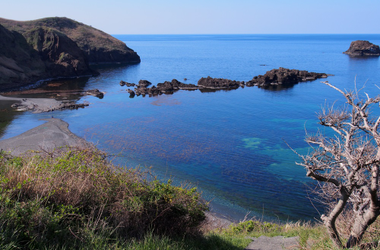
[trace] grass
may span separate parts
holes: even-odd
[[[286,237],[299,236],[300,249],[334,249],[323,226],[304,223],[293,223],[279,224],[253,220],[233,224],[227,228],[210,229],[205,221],[205,213],[209,208],[194,187],[172,186],[171,181],[161,182],[155,179],[147,181],[146,174],[136,169],[124,169],[116,167],[109,163],[103,153],[89,149],[85,150],[73,149],[58,156],[42,155],[15,157],[0,152],[0,249],[145,249],[228,250],[242,250],[252,241],[252,237],[281,235]],[[368,229],[367,240],[379,239],[379,223]]]

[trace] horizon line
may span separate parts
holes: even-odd
[[[112,35],[380,35],[380,33],[109,33]]]

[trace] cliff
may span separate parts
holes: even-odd
[[[0,25],[0,89],[8,89],[13,87],[17,87],[45,78],[50,77],[46,71],[46,67],[44,63],[37,52],[29,45],[24,37],[20,33],[9,30]]]
[[[67,18],[61,18],[55,17],[23,22],[4,19],[0,18],[0,91],[17,88],[34,83],[37,81],[51,78],[70,77],[97,75],[98,73],[90,68],[90,64],[100,64],[105,63],[109,64],[132,63],[136,63],[140,62],[140,58],[137,53],[127,47],[124,43],[109,35],[99,30]]]
[[[137,53],[128,47],[121,41],[104,32],[87,25],[65,17],[52,17],[50,18],[46,18],[30,21],[17,21],[4,19],[0,18],[0,24],[9,29],[19,32],[23,35],[32,29],[39,27],[51,28],[64,34],[76,43],[81,50],[86,54],[90,64],[101,64],[124,63],[140,63],[140,58]]]

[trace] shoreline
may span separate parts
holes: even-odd
[[[95,148],[95,145],[76,135],[69,130],[69,124],[61,119],[55,118],[51,118],[47,119],[42,119],[46,122],[19,135],[6,139],[0,141],[0,150],[7,152],[14,156],[19,156],[30,153],[33,154],[44,153],[57,154],[72,148],[89,148],[87,147]],[[234,222],[230,220],[223,215],[209,211],[205,213],[206,217],[204,224],[209,228],[215,229],[220,228],[226,228]],[[4,97],[0,95],[0,100],[19,101],[20,98]]]
[[[95,147],[93,144],[80,137],[71,132],[68,128],[69,124],[60,119],[54,118],[47,119],[43,119],[47,122],[29,130],[19,135],[4,140],[0,140],[0,149],[9,153],[14,156],[19,156],[29,152],[34,153],[44,152],[53,153],[58,153],[74,147],[81,148]]]

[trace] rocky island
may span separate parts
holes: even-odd
[[[89,26],[67,18],[53,17],[55,18],[45,18],[32,21],[17,21],[0,18],[0,91],[18,88],[29,85],[41,80],[56,78],[63,78],[83,76],[90,76],[98,74],[95,70],[91,69],[90,64],[109,64],[132,63],[140,63],[140,58],[135,51],[129,48],[122,42],[108,34]]]
[[[378,45],[373,44],[368,41],[360,40],[356,40],[358,41],[353,41],[350,45],[349,49],[343,53],[354,57],[369,56],[380,56],[380,49]]]

